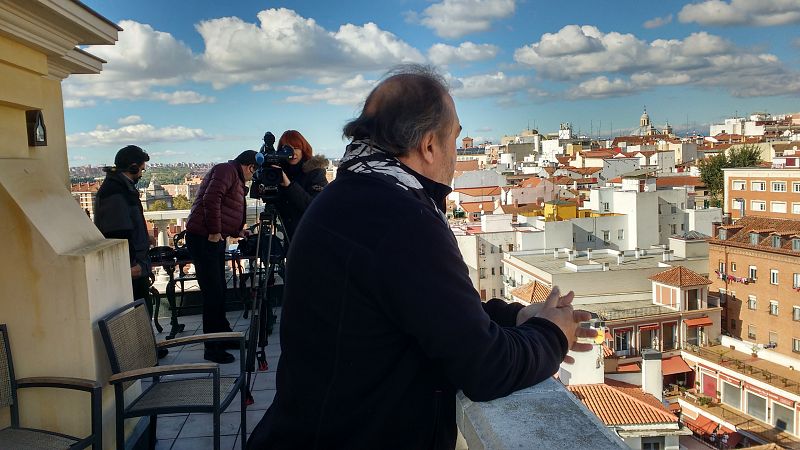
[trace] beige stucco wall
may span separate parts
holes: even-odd
[[[17,377],[42,376],[63,376],[96,379],[104,383],[109,375],[108,361],[97,330],[96,319],[132,299],[127,260],[127,245],[124,241],[105,240],[70,195],[61,85],[60,79],[48,75],[48,59],[43,54],[0,36],[0,188],[0,236],[4,237],[0,262],[0,322],[8,324],[13,358]],[[89,403],[88,394],[39,389],[23,393],[20,399],[22,424],[82,436],[90,431]],[[42,109],[47,128],[48,145],[44,147],[28,147],[25,120],[26,109]],[[104,390],[104,448],[114,448],[113,391],[107,386]],[[0,425],[9,424],[8,409],[0,412]]]

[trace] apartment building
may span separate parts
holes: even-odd
[[[720,226],[716,237],[709,242],[709,262],[714,273],[712,290],[718,292],[725,307],[723,314],[723,330],[734,337],[755,346],[773,347],[774,352],[796,360],[795,366],[800,367],[800,285],[800,221],[749,216],[745,216],[732,225]]]
[[[731,218],[735,220],[745,216],[770,217],[788,219],[800,216],[800,168],[732,168],[724,170],[724,212],[730,214]]]

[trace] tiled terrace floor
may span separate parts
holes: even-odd
[[[175,414],[159,416],[157,426],[157,450],[201,450],[213,448],[212,436],[213,432],[212,415],[194,413],[192,414]],[[275,395],[275,373],[280,352],[278,328],[276,323],[275,331],[269,338],[269,344],[266,348],[266,354],[269,367],[266,372],[256,372],[254,380],[253,395],[256,402],[247,408],[247,430],[248,436],[270,405]],[[242,449],[240,433],[240,401],[238,395],[221,417],[221,449]],[[203,358],[203,344],[194,344],[170,349],[170,354],[160,361],[161,365],[197,362],[206,362]],[[185,336],[202,333],[202,317],[198,315],[180,317],[179,322],[185,325],[185,331],[177,336]],[[250,320],[242,318],[242,311],[230,311],[227,316],[234,330],[245,332]],[[238,352],[230,351],[238,359],[234,363],[221,365],[221,375],[238,373],[239,369]],[[157,340],[162,340],[168,334],[166,329],[164,333],[157,334]],[[275,309],[280,322],[280,308]]]

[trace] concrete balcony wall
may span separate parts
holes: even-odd
[[[458,427],[463,437],[459,447],[471,450],[498,450],[527,448],[550,449],[626,449],[630,448],[617,435],[608,428],[557,380],[551,378],[535,386],[514,393],[506,397],[487,402],[473,402],[460,392],[457,398],[456,413]]]

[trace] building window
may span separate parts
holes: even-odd
[[[721,240],[726,240],[727,238],[727,230],[725,229],[720,228],[718,232],[718,238]]]
[[[800,251],[800,239],[796,238],[795,238],[793,239],[792,240],[792,250],[795,251]]]
[[[754,325],[748,325],[748,338],[751,339],[756,339],[756,326]]]
[[[796,353],[800,353],[800,339],[794,338],[792,340],[792,351]]]
[[[778,301],[774,300],[770,300],[770,306],[769,313],[772,315],[777,316],[778,314]]]
[[[479,271],[479,275],[480,279],[486,279],[485,268],[480,268]]]
[[[781,246],[781,239],[779,235],[773,235],[771,239],[772,241],[772,247],[775,248],[780,248]]]
[[[766,182],[762,181],[754,181],[752,182],[751,183],[751,190],[754,191],[766,191]]]
[[[744,201],[740,201],[736,199],[733,199],[732,202],[732,209],[736,211],[741,211],[741,210],[745,204],[745,202]]]
[[[602,205],[603,212],[609,212],[610,208],[610,206],[608,202],[603,202]]]
[[[774,201],[770,203],[771,212],[776,213],[786,213],[787,209],[786,202],[780,202]]]
[[[792,185],[792,192],[796,193],[800,193],[800,183],[798,182],[793,182]]]
[[[771,269],[770,272],[770,284],[774,285],[778,285],[778,273],[779,271],[775,269]]]
[[[610,239],[610,231],[608,230],[602,230],[603,237],[603,241],[608,242]]]
[[[503,266],[501,266],[500,265],[499,270],[500,275],[503,275]]]
[[[514,247],[513,248],[513,244],[507,244],[507,248],[509,252],[512,252]]]
[[[794,321],[800,321],[800,307],[796,306],[793,306],[793,312],[792,316]]]
[[[496,298],[496,289],[493,288],[492,291],[492,298]]]
[[[800,288],[800,273],[793,273],[793,288],[796,289]]]
[[[479,255],[485,255],[485,244],[481,243],[479,247]]]
[[[766,211],[766,203],[765,201],[753,200],[755,201],[751,201],[751,210],[756,211]]]
[[[786,182],[781,181],[777,182],[773,181],[771,184],[771,188],[773,192],[786,192]]]
[[[594,242],[595,238],[594,234],[593,233],[589,233],[587,239],[590,242]]]
[[[685,227],[683,223],[681,224],[680,225],[680,230],[683,231],[685,230]]]
[[[748,295],[748,309],[753,310],[757,309],[757,300],[756,296],[752,295]]]
[[[759,233],[750,233],[749,238],[750,236],[750,244],[754,245],[758,245],[761,239],[761,237]]]
[[[751,392],[747,392],[747,414],[763,422],[766,422],[766,403],[767,403],[765,398]]]
[[[749,278],[754,281],[757,280],[757,267],[755,266],[749,266]]]
[[[725,273],[725,269],[726,267],[725,263],[720,261],[719,264],[719,271],[722,275],[723,274]]]
[[[800,214],[800,203],[792,203],[792,213],[795,214]]]
[[[732,190],[745,191],[746,189],[746,181],[740,180],[736,180],[732,182]]]
[[[671,224],[670,227],[670,232],[673,236],[674,235],[677,233],[677,225],[675,224]]]
[[[795,417],[794,410],[773,401],[772,419],[772,423],[776,429],[782,430],[790,434],[794,434],[794,429]]]
[[[618,240],[623,240],[624,238],[624,229],[620,229],[619,231],[618,229]],[[800,239],[796,240],[799,242],[800,242]]]
[[[769,344],[774,345],[776,348],[778,344],[778,337],[777,332],[771,331],[769,333]]]
[[[496,271],[495,267],[492,267],[491,270],[491,275],[494,276]]]
[[[627,352],[629,349],[631,331],[615,331],[615,350],[618,352]]]
[[[722,396],[721,402],[738,410],[742,409],[741,408],[741,389],[739,386],[723,381],[722,382],[722,388],[721,392]]]
[[[732,272],[736,272],[736,264],[735,262],[731,262],[730,267]]]

